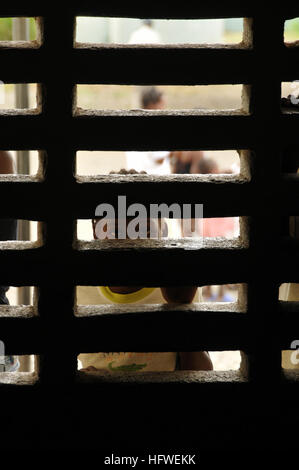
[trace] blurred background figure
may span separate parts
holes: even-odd
[[[194,173],[207,174],[218,174],[219,172],[219,168],[217,162],[212,158],[203,156],[203,158],[202,158],[195,163],[194,168],[195,169]]]
[[[136,30],[132,33],[129,39],[129,44],[161,44],[162,40],[160,35],[153,27],[153,21],[149,19],[146,19],[142,21],[142,25]]]
[[[209,286],[204,286],[202,292],[204,302],[233,302],[237,300],[237,293],[238,285],[223,285],[215,286],[207,285]]]
[[[163,175],[171,173],[170,162],[170,152],[166,151],[152,151],[142,152],[138,151],[132,152],[126,152],[126,166],[127,170],[134,169],[139,172],[141,171],[145,171],[149,174],[158,174]],[[155,87],[144,87],[139,98],[141,108],[148,110],[163,109],[165,106],[164,94]]]
[[[207,238],[212,237],[221,237],[230,238],[238,236],[238,218],[230,217],[226,217],[224,218],[207,218],[203,219],[203,237]],[[203,297],[205,302],[235,302],[237,295],[237,285],[229,285],[209,286],[211,285],[203,287]],[[210,157],[204,157],[197,162],[197,173],[204,174],[216,174],[218,173],[227,174],[234,173],[232,169],[223,170],[220,172],[216,161]]]
[[[204,158],[204,151],[175,151],[170,153],[171,169],[172,173],[177,174],[186,174],[199,173],[198,169],[198,165],[202,158]]]
[[[151,87],[143,87],[141,93],[140,100],[142,109],[164,109],[166,104],[165,98],[163,92],[157,88],[153,86],[149,86]]]
[[[203,220],[203,237],[207,238],[216,237],[234,238],[234,237],[238,236],[239,227],[238,226],[238,218],[232,217],[223,217],[221,218],[207,218]],[[213,158],[209,157],[204,157],[198,162],[197,167],[198,173],[203,174],[220,174],[219,169],[217,163]],[[233,172],[229,169],[221,171],[222,174],[228,174]]]

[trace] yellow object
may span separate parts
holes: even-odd
[[[136,291],[131,293],[121,294],[113,292],[108,286],[100,286],[98,287],[102,295],[112,302],[114,303],[121,304],[125,304],[138,302],[144,299],[156,289],[155,287],[149,288],[142,288]]]

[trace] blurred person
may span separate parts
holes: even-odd
[[[234,217],[226,217],[222,218],[207,218],[203,220],[203,237],[222,237],[231,238],[237,236],[238,230],[238,219]],[[219,174],[219,168],[216,161],[210,157],[203,157],[198,163],[198,173],[203,174]],[[231,173],[231,171],[227,169],[226,173]]]
[[[209,157],[204,157],[198,161],[196,167],[197,170],[196,173],[203,174],[215,174],[219,173],[219,168],[217,163],[213,158]]]
[[[217,286],[217,292],[213,291],[212,287],[213,286],[209,285],[203,287],[203,295],[204,301],[209,302],[234,302],[234,297],[229,293],[228,289],[230,289],[230,285],[221,285]]]
[[[172,173],[177,174],[193,174],[198,173],[198,167],[199,163],[204,157],[204,151],[191,151],[175,151],[171,152],[170,156],[171,168]]]
[[[142,25],[136,30],[132,33],[129,39],[129,44],[161,44],[162,42],[160,34],[153,28],[153,21],[149,19],[146,19],[142,21]]]
[[[140,98],[141,105],[142,109],[164,109],[165,107],[165,98],[163,92],[154,86],[149,86],[151,87],[143,87],[143,89]]]
[[[171,173],[170,162],[170,152],[166,151],[149,151],[145,152],[135,151],[126,152],[126,166],[128,170],[133,168],[137,171],[145,171],[149,174],[153,174],[166,175]],[[143,87],[140,98],[140,102],[142,109],[149,110],[164,109],[165,105],[164,93],[155,87]]]
[[[222,218],[207,218],[203,219],[203,230],[202,234],[204,238],[224,237],[229,238],[237,236],[238,232],[238,218],[232,217],[226,217]],[[211,286],[206,286],[203,291],[206,301],[221,302],[232,302],[235,300],[228,291],[229,285],[219,285],[216,293],[212,291]],[[197,169],[199,174],[219,174],[219,168],[216,161],[210,157],[204,157],[198,162]],[[233,173],[231,169],[228,169],[221,172],[227,174]]]
[[[195,151],[175,151],[171,152],[169,158],[170,160],[171,170],[173,174],[193,174],[198,173],[198,168],[201,161],[205,158],[203,151]],[[192,219],[190,229],[188,230],[185,228],[182,220],[174,220],[173,224],[176,225],[181,237],[183,238],[188,237],[192,237],[201,238],[203,234],[203,220],[198,220]]]
[[[0,241],[17,240],[17,220],[9,218],[0,218]],[[0,151],[0,174],[14,174],[15,172],[14,161],[12,156],[9,152],[5,151]],[[19,362],[17,356],[4,356],[4,365],[3,372],[13,372],[17,370],[19,366]],[[9,302],[6,296],[9,286],[0,285],[0,305],[9,305]],[[2,361],[3,363],[3,359],[1,356]]]
[[[172,173],[179,174],[218,174],[220,173],[218,165],[214,158],[205,156],[204,151],[175,151],[170,154]],[[192,229],[194,234],[184,232],[182,225],[181,223],[181,233],[183,237],[197,236],[198,237],[212,237],[223,236],[229,238],[234,237],[238,235],[238,219],[229,217],[225,218],[209,218],[194,222],[196,230]],[[223,171],[221,173],[232,173],[231,168]]]

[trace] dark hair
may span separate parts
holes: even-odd
[[[156,87],[152,86],[153,87],[148,87],[143,90],[141,96],[141,100],[142,108],[148,108],[149,105],[159,103],[162,98],[163,94],[163,92],[159,91]]]

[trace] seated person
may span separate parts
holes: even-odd
[[[213,366],[208,353],[204,351],[198,352],[154,352],[142,353],[138,352],[84,353],[78,356],[84,370],[99,370],[112,373],[116,371],[173,371],[178,369],[185,370],[212,370]],[[171,287],[157,287],[129,286],[80,286],[77,290],[77,303],[85,305],[110,304],[148,304],[171,303],[190,303],[194,300],[199,302],[199,291],[197,287],[193,286]],[[99,217],[92,220],[93,233],[94,239],[101,239],[108,238],[109,225],[106,218]],[[147,218],[147,224],[148,234],[152,234],[154,229],[158,236],[167,236],[167,223],[163,219],[158,220]],[[117,220],[115,220],[115,238],[119,238],[117,232],[118,227]],[[124,174],[124,169],[120,173]],[[127,222],[131,219],[127,217]]]
[[[199,164],[201,160],[205,158],[203,151],[197,151],[191,150],[193,151],[174,151],[170,153],[171,171],[175,174],[191,174],[202,173],[199,170]]]

